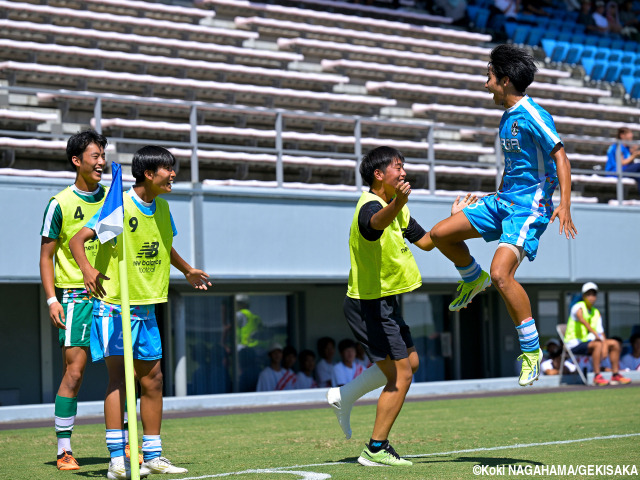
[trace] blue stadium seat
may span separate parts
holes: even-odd
[[[626,75],[628,76],[623,76],[621,77],[622,83],[627,93],[631,95],[631,93],[636,83],[640,83],[640,80],[632,75]]]
[[[513,39],[515,32],[516,29],[519,25],[515,22],[506,22],[504,25],[504,29],[507,35],[510,39]]]
[[[600,47],[596,50],[594,58],[596,60],[604,60],[608,59],[609,56],[611,51],[607,48],[603,47]]]
[[[590,72],[587,72],[592,80],[598,81],[603,80],[605,75],[608,64],[608,62],[601,60],[599,60],[594,62]],[[586,70],[586,65],[585,68]]]
[[[636,57],[633,63],[636,66],[640,66],[640,54],[636,54]]]
[[[571,38],[572,43],[586,45],[586,40],[587,36],[583,33],[574,33],[572,36],[572,40]]]
[[[622,81],[622,77],[629,76],[633,76],[635,69],[636,68],[632,65],[626,65],[622,64],[624,65],[621,69],[617,78],[616,81],[620,82]]]
[[[564,62],[570,45],[568,42],[564,42],[558,41],[556,44],[551,56],[551,62]]]
[[[547,29],[546,28],[543,37],[544,38],[552,39],[556,40],[560,32]]]
[[[628,41],[624,43],[623,49],[624,51],[633,52],[637,51],[636,50],[636,43],[634,42]]]
[[[580,44],[570,44],[567,54],[564,61],[569,64],[573,65],[579,62],[585,47]]]
[[[612,48],[609,54],[608,59],[609,62],[616,62],[621,61],[622,58],[625,52],[621,50]]]
[[[486,30],[487,23],[490,13],[488,9],[477,6],[471,5],[467,7],[467,11],[470,18],[478,30]]]
[[[599,37],[592,35],[587,35],[584,42],[586,46],[587,45],[597,45],[599,40]]]
[[[584,56],[581,60],[581,63],[583,66],[587,75],[591,75],[591,73],[595,64],[595,60],[592,58],[584,58]]]
[[[601,47],[608,48],[610,48],[612,43],[612,39],[609,37],[600,37],[598,40],[597,45]]]
[[[562,30],[562,29],[557,30],[561,33],[558,34],[557,40],[560,41],[567,42],[571,42],[573,37],[573,35],[571,32]],[[558,29],[553,29],[556,30]]]
[[[553,39],[547,38],[546,37],[541,40],[542,44],[543,52],[544,50],[546,56],[550,58],[557,43],[557,41]]]
[[[609,62],[606,68],[604,73],[603,80],[609,82],[613,82],[617,81],[620,75],[622,68],[622,64],[619,62]]]
[[[543,28],[537,27],[535,27],[531,29],[529,36],[527,40],[527,44],[533,46],[538,46],[546,30]]]
[[[623,54],[620,60],[623,65],[633,65],[636,59],[636,55],[635,52],[633,52],[623,51]]]
[[[532,28],[526,25],[518,25],[516,28],[514,33],[512,37],[513,42],[517,44],[524,44],[529,35]]]
[[[625,40],[619,37],[613,39],[610,47],[612,50],[617,49],[622,50],[624,46],[625,42]]]
[[[573,29],[574,33],[579,34],[584,34],[586,29],[585,25],[576,23]]]

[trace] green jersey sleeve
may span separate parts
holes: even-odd
[[[60,206],[55,198],[52,198],[48,204],[44,214],[43,222],[40,234],[41,236],[49,238],[56,239],[60,236],[62,225],[62,211]]]

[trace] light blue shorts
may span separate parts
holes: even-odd
[[[93,318],[91,332],[91,353],[93,362],[98,362],[109,356],[124,356],[121,310],[121,305],[106,303],[101,300],[93,299]],[[155,316],[155,305],[136,305],[130,307],[133,354],[133,358],[148,361],[162,358],[162,348],[160,335]]]
[[[481,234],[483,239],[488,242],[498,240],[505,243],[523,247],[525,254],[530,261],[534,260],[536,256],[540,238],[548,226],[550,216],[534,212],[529,209],[499,199],[497,195],[490,195],[482,198],[476,203],[466,207],[463,211],[467,218],[475,229]]]

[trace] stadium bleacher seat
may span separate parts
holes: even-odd
[[[418,25],[397,20],[380,19],[367,16],[347,15],[340,13],[261,3],[244,0],[198,0],[199,5],[214,7],[218,13],[222,12],[229,17],[255,15],[278,19],[334,26],[340,25],[346,27],[397,35],[401,33],[407,36],[413,36],[453,42],[470,44],[491,41],[490,35],[425,25]]]
[[[57,65],[77,66],[85,68],[95,67],[97,59],[104,63],[103,68],[112,72],[121,71],[180,76],[213,78],[217,78],[224,81],[241,82],[249,81],[256,84],[299,88],[324,89],[338,83],[348,83],[349,79],[343,76],[301,72],[279,69],[270,69],[216,62],[165,57],[160,55],[151,55],[71,46],[0,39],[0,46],[3,50],[6,58],[26,61],[33,53],[46,55],[47,63],[53,62]]]
[[[197,96],[216,101],[234,101],[257,105],[273,104],[283,106],[305,106],[327,111],[372,112],[383,106],[396,106],[396,100],[366,95],[356,95],[325,92],[318,92],[223,82],[120,72],[112,72],[101,70],[95,70],[6,61],[0,63],[0,72],[9,75],[12,79],[23,78],[37,84],[55,85],[61,87],[82,85],[82,89],[92,88],[97,91],[114,91],[124,93],[137,93],[131,90],[151,95],[158,91],[172,97],[181,90],[183,96],[192,91]]]
[[[87,10],[103,13],[105,12],[119,15],[136,16],[142,16],[150,18],[181,22],[185,22],[197,24],[203,19],[210,19],[215,16],[215,12],[198,8],[194,8],[175,5],[171,5],[135,0],[81,0],[55,0],[55,6],[59,7],[78,8],[78,6],[86,6]]]
[[[331,27],[298,22],[271,19],[260,17],[237,17],[233,20],[238,28],[252,28],[262,33],[266,32],[274,36],[293,37],[306,37],[336,41],[341,39],[346,42],[357,41],[359,45],[369,44],[375,46],[399,49],[415,49],[419,51],[427,50],[428,53],[440,53],[448,50],[450,53],[475,59],[479,55],[487,55],[491,52],[488,48],[428,39],[422,39],[397,35],[383,34],[365,31]]]
[[[147,18],[133,17],[103,13],[99,15],[89,11],[10,1],[0,0],[0,8],[4,9],[8,18],[12,20],[18,20],[39,18],[41,23],[49,23],[75,26],[80,28],[95,25],[104,30],[107,26],[111,25],[110,30],[121,31],[125,25],[132,33],[149,34],[155,35],[161,33],[168,37],[199,41],[214,41],[218,43],[225,43],[240,44],[245,40],[252,38],[257,38],[257,34],[253,32],[240,31],[193,24]]]
[[[204,42],[187,41],[178,39],[105,31],[86,28],[66,27],[55,25],[0,19],[0,33],[4,38],[18,40],[31,40],[42,37],[50,42],[65,45],[71,41],[75,46],[92,46],[106,50],[127,49],[132,53],[143,51],[155,54],[159,53],[176,57],[187,58],[265,66],[284,67],[290,62],[300,61],[305,57],[296,53],[265,50]]]

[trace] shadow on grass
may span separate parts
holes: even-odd
[[[79,457],[77,459],[80,466],[80,470],[71,471],[74,475],[87,477],[94,478],[105,478],[107,474],[108,468],[109,460],[104,457]],[[97,470],[85,471],[84,472],[83,467],[90,467],[97,465],[102,465],[107,468]],[[45,462],[44,465],[50,465],[54,467],[57,465],[56,461],[51,461],[49,462]]]
[[[435,457],[423,458],[411,458],[409,459],[415,463],[469,463],[489,466],[490,467],[506,465],[526,464],[531,465],[544,465],[543,463],[529,460],[500,457],[495,458],[491,457],[460,457],[445,459],[433,456]]]

